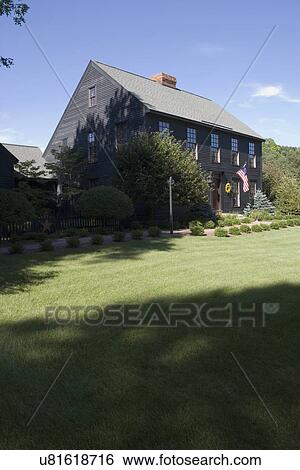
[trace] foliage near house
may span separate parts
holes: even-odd
[[[73,200],[74,197],[79,195],[81,190],[80,186],[86,167],[86,160],[84,154],[69,147],[61,147],[59,151],[53,151],[54,161],[50,163],[45,164],[46,169],[57,179],[60,189],[60,198],[64,200]]]
[[[29,9],[28,4],[16,2],[12,0],[0,0],[0,16],[4,15],[11,18],[15,25],[21,26],[25,21],[25,16]],[[13,59],[10,57],[4,57],[0,56],[0,67],[3,66],[8,68],[13,65]]]
[[[184,147],[184,144],[167,133],[148,133],[144,132],[130,142],[119,152],[117,164],[123,180],[119,179],[117,184],[136,202],[143,202],[150,215],[159,207],[167,204],[169,195],[168,180],[171,175],[174,179],[173,196],[174,205],[190,205],[207,201],[208,187],[206,176],[197,163],[192,153]]]
[[[99,186],[82,192],[77,203],[78,208],[84,217],[102,217],[113,218],[121,220],[131,216],[134,210],[131,199],[123,192],[111,186]]]
[[[300,148],[294,147],[278,146],[273,139],[268,139],[263,145],[263,187],[267,195],[281,212],[288,215],[296,215],[300,214]]]
[[[275,211],[275,206],[271,203],[267,197],[261,190],[257,190],[257,191],[253,199],[253,201],[248,203],[244,210],[244,214],[248,215],[253,211],[261,211],[268,212],[272,215]]]
[[[32,205],[28,200],[25,195],[17,191],[11,190],[0,189],[0,223],[22,223],[32,219],[35,214],[34,209]]]

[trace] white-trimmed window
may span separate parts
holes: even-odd
[[[210,156],[212,163],[220,163],[220,153],[219,142],[219,138],[218,134],[216,134],[212,133],[211,136],[210,155]]]
[[[167,122],[163,121],[159,121],[159,132],[169,132],[170,128],[170,124]]]
[[[240,181],[236,180],[233,180],[232,183],[232,203],[233,207],[240,207]]]
[[[94,87],[89,88],[89,107],[95,106],[96,104],[96,86],[92,86]]]
[[[255,150],[255,145],[253,142],[249,142],[248,159],[249,168],[256,168],[257,164]]]
[[[233,166],[239,166],[239,154],[238,143],[238,139],[234,138],[231,138],[231,162]]]
[[[192,128],[187,128],[186,133],[186,147],[191,150],[194,150],[196,147],[196,129]]]
[[[94,163],[97,161],[96,150],[96,137],[95,132],[89,132],[88,135],[88,163]]]

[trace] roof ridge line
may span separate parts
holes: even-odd
[[[113,66],[112,65],[101,62],[95,59],[92,59],[92,61],[97,63],[98,64],[106,66],[120,71],[123,72],[133,75],[146,80],[156,83],[161,86],[164,86],[152,79],[136,73],[123,69],[119,67]],[[185,90],[175,87],[177,88],[168,87],[169,89],[179,91],[185,93],[190,94],[209,101],[213,101],[213,100],[204,96]]]
[[[28,147],[41,149],[38,146],[26,144],[16,144],[12,143],[0,142],[3,145],[11,145],[23,147]]]

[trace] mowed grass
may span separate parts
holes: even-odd
[[[0,302],[1,370],[0,404],[1,408],[0,448],[76,448],[96,449],[133,448],[195,449],[200,448],[256,448],[261,449],[298,448],[300,432],[299,420],[300,356],[300,228],[290,228],[276,232],[267,232],[226,239],[188,237],[177,239],[146,240],[116,244],[96,249],[62,251],[29,255],[2,256],[0,260],[1,298]],[[52,321],[45,323],[45,307],[50,306],[106,306],[112,304],[149,304],[159,302],[165,309],[171,302],[209,304],[204,308],[233,305],[234,328],[212,324],[208,327],[149,328],[88,326],[83,323],[60,325]],[[247,321],[238,328],[238,303],[250,308],[256,302],[255,328]],[[261,326],[261,302],[280,303],[280,312],[267,315],[265,328]],[[68,363],[29,426],[26,425],[69,356]],[[259,399],[234,359],[236,358],[265,404]]]

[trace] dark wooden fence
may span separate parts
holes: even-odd
[[[66,217],[56,216],[55,217],[41,218],[30,221],[20,224],[0,224],[0,240],[9,240],[12,235],[21,235],[27,232],[31,232],[40,233],[45,232],[47,233],[62,232],[69,229],[79,229],[84,228],[91,232],[101,231],[106,232],[113,232],[120,229],[120,225],[119,221],[113,219],[97,218],[90,218],[79,216]]]

